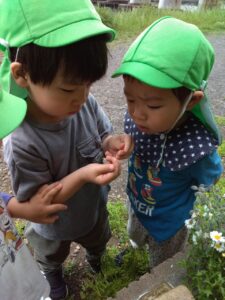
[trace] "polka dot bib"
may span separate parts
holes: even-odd
[[[202,158],[212,152],[217,148],[218,144],[217,140],[213,136],[193,114],[189,113],[185,122],[167,134],[163,134],[151,135],[140,131],[127,112],[125,115],[125,132],[134,138],[135,146],[134,151],[140,158],[143,163],[147,163],[153,167],[157,167],[159,163],[173,171],[179,171],[195,163]]]

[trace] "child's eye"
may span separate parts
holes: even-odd
[[[60,88],[60,90],[64,91],[62,92],[70,93],[74,91],[73,89],[68,89]]]
[[[127,102],[130,103],[134,103],[134,100],[130,99],[127,99]]]
[[[154,109],[158,109],[162,107],[160,106],[152,106],[148,105],[147,107],[154,110]]]

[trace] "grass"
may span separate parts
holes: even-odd
[[[198,26],[204,33],[215,32],[225,32],[225,10],[217,8],[218,9],[195,11],[167,10],[158,10],[157,8],[150,6],[145,6],[147,7],[136,8],[131,11],[120,10],[116,11],[109,8],[96,7],[102,18],[103,22],[107,25],[113,28],[117,31],[117,40],[122,41],[138,36],[137,35],[141,32],[148,26],[157,19],[163,16],[172,16],[180,19],[194,24]]]
[[[145,248],[136,250],[129,248],[124,257],[124,261],[121,267],[116,266],[115,261],[115,257],[122,249],[127,248],[129,243],[126,229],[127,215],[127,211],[126,207],[121,199],[114,199],[114,201],[108,203],[109,217],[110,224],[113,236],[117,238],[118,242],[116,245],[108,246],[107,250],[102,262],[102,274],[95,275],[87,274],[87,277],[84,281],[81,290],[81,298],[85,300],[90,300],[94,299],[103,300],[115,296],[116,292],[125,287],[131,282],[137,279],[148,271],[149,260],[147,251]]]
[[[218,125],[221,126],[225,126],[225,117],[220,116],[216,116],[215,118]]]
[[[225,158],[225,141],[224,139],[218,150],[218,152],[223,159]],[[224,127],[225,129],[225,117],[217,116],[216,115],[216,120],[217,124],[221,127]],[[225,140],[225,137],[224,138]]]

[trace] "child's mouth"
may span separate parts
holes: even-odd
[[[147,127],[137,125],[137,126],[140,131],[147,132],[149,131]]]

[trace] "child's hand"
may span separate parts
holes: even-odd
[[[63,204],[53,204],[52,202],[54,198],[57,194],[62,188],[62,184],[58,182],[51,184],[42,186],[30,200],[25,202],[18,202],[16,198],[9,201],[8,208],[9,212],[13,217],[26,219],[36,223],[49,224],[53,223],[60,217],[56,214],[67,209],[67,206]]]
[[[134,146],[133,140],[131,136],[126,134],[119,134],[121,135],[108,136],[103,142],[103,147],[106,157],[109,153],[110,154],[120,160],[123,159],[125,159],[129,157],[133,150]]]
[[[84,174],[86,182],[91,182],[100,185],[104,185],[109,183],[119,176],[121,171],[121,165],[119,161],[115,158],[110,155],[106,157],[106,163],[102,164],[93,163],[83,168],[84,170]]]
[[[34,213],[29,217],[31,218],[32,216],[32,222],[42,223],[46,224],[50,224],[53,223],[59,218],[57,214],[58,212],[63,211],[67,209],[67,206],[64,204],[58,204],[60,203],[54,204],[52,203],[54,199],[54,198],[57,194],[62,188],[62,184],[58,182],[56,182],[49,185],[45,185],[40,188],[37,192],[30,200],[30,206],[32,206],[32,209]]]

